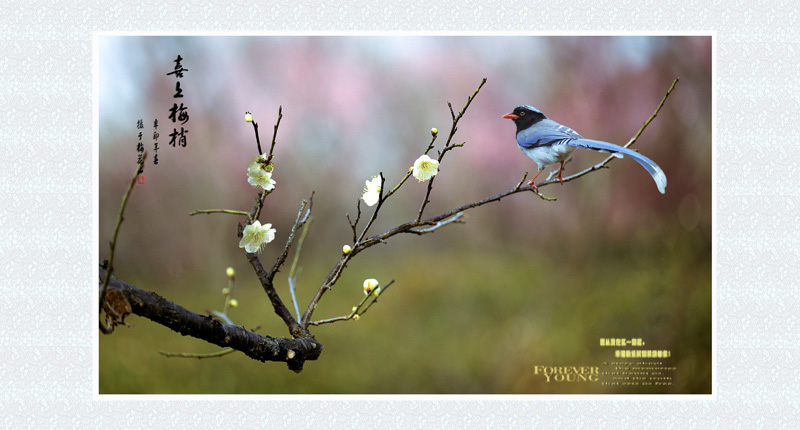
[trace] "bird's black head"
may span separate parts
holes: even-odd
[[[529,105],[520,105],[513,110],[513,112],[502,116],[502,118],[511,119],[513,120],[517,128],[517,132],[524,130],[547,117],[539,110]]]

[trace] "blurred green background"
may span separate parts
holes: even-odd
[[[277,189],[267,199],[261,220],[277,227],[277,237],[260,255],[268,268],[282,249],[301,200],[315,190],[313,222],[303,248],[298,296],[302,310],[352,237],[344,213],[353,214],[365,180],[382,170],[390,187],[397,183],[429,142],[431,126],[440,129],[439,150],[450,128],[449,100],[458,111],[485,76],[489,80],[462,119],[455,139],[467,143],[444,158],[426,214],[431,215],[510,189],[536,166],[516,148],[513,123],[499,117],[520,104],[530,104],[589,138],[624,144],[653,112],[674,78],[681,77],[677,89],[634,147],[661,165],[669,180],[663,196],[641,166],[626,158],[577,181],[541,189],[556,202],[545,202],[526,192],[468,212],[467,223],[449,225],[428,236],[398,236],[357,256],[316,310],[314,320],[345,315],[363,297],[362,280],[397,281],[362,319],[311,328],[325,350],[298,375],[277,363],[259,363],[237,353],[212,360],[165,358],[156,351],[211,352],[218,348],[133,315],[110,336],[99,336],[99,393],[711,393],[711,305],[712,45],[710,37],[310,36],[218,37],[101,36],[99,46],[99,250],[106,259],[119,204],[136,163],[137,120],[144,120],[144,142],[152,160],[152,122],[159,119],[159,165],[148,163],[128,205],[117,248],[114,272],[123,280],[200,313],[222,308],[227,266],[236,269],[234,322],[275,337],[288,336],[247,262],[236,236],[237,215],[218,214],[188,217],[192,210],[219,208],[249,210],[257,193],[246,181],[246,164],[257,154],[252,126],[244,122],[244,111],[251,111],[260,126],[262,145],[270,140],[279,104],[284,107],[275,156]],[[599,347],[599,338],[643,338],[647,349],[671,350],[674,384],[666,387],[615,387],[589,383],[547,383],[533,366],[596,366],[613,359],[613,349]],[[414,217],[427,186],[412,179],[385,205],[371,232],[377,234]],[[175,78],[167,76],[178,53],[187,72],[180,81],[189,115],[187,148],[168,147]],[[602,160],[604,155],[579,149],[565,171],[568,175]],[[288,265],[276,278],[279,292],[289,307]]]

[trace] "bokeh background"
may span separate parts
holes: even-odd
[[[365,278],[397,282],[361,320],[321,326],[312,330],[326,349],[298,375],[277,363],[258,363],[238,353],[207,360],[165,358],[156,351],[211,352],[219,348],[134,316],[112,335],[99,337],[100,393],[709,393],[711,389],[711,271],[712,49],[710,37],[299,36],[287,37],[173,37],[101,36],[99,46],[100,255],[105,259],[122,195],[136,165],[137,120],[144,120],[144,143],[152,158],[152,120],[159,119],[159,165],[148,163],[128,205],[117,248],[115,271],[120,278],[200,313],[222,308],[227,266],[237,270],[235,322],[273,336],[287,336],[238,245],[234,214],[187,216],[194,209],[249,209],[257,192],[246,182],[245,165],[257,154],[252,126],[244,122],[244,111],[251,111],[260,126],[262,145],[269,141],[279,105],[284,107],[275,156],[277,189],[267,199],[261,220],[277,227],[277,238],[260,256],[268,267],[280,251],[302,200],[314,191],[314,217],[302,252],[298,299],[303,309],[352,236],[344,214],[353,214],[365,180],[382,170],[390,186],[399,181],[430,140],[430,127],[440,128],[439,149],[451,124],[447,101],[458,111],[483,77],[489,79],[461,121],[456,139],[467,143],[444,158],[426,214],[432,215],[509,189],[536,166],[516,148],[513,123],[499,117],[520,104],[534,104],[550,117],[591,138],[624,144],[653,112],[674,78],[681,77],[676,90],[634,147],[661,165],[668,177],[667,194],[661,195],[643,168],[630,159],[616,160],[607,169],[570,183],[541,189],[558,201],[546,202],[526,193],[469,211],[466,224],[451,225],[425,236],[399,236],[356,257],[316,310],[315,320],[344,315],[364,296],[360,286]],[[599,338],[643,338],[648,348],[671,350],[675,384],[662,388],[547,383],[533,372],[534,366],[597,365],[612,358],[612,349],[599,347]],[[410,181],[385,205],[371,232],[379,233],[415,216],[427,185]],[[179,53],[188,72],[180,79],[189,116],[187,148],[167,146],[175,78],[166,75]],[[603,154],[577,150],[567,175],[602,160]],[[288,305],[287,267],[277,278],[279,291]]]

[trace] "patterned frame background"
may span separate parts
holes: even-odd
[[[798,286],[800,242],[797,159],[788,145],[797,146],[796,106],[798,90],[796,37],[797,9],[786,1],[758,7],[658,2],[638,3],[635,11],[626,1],[555,2],[545,5],[517,2],[490,3],[474,1],[383,2],[371,7],[353,1],[322,3],[277,1],[262,8],[252,2],[123,2],[108,3],[83,1],[70,5],[34,2],[4,9],[2,77],[4,124],[0,223],[3,228],[2,255],[4,300],[0,310],[1,379],[5,382],[1,405],[4,428],[76,427],[184,428],[212,424],[243,428],[277,426],[388,428],[411,427],[600,428],[646,426],[650,428],[788,428],[800,419],[800,403],[794,389],[798,356]],[[411,397],[341,398],[335,397],[195,398],[187,402],[166,398],[98,400],[94,366],[97,333],[92,289],[96,260],[92,238],[96,155],[93,136],[92,43],[94,31],[267,31],[542,31],[563,33],[637,31],[713,31],[716,36],[715,271],[716,295],[715,380],[714,397],[660,400],[565,397],[543,400],[534,396],[506,397]],[[765,151],[752,149],[766,140],[762,130],[778,125],[784,138]]]

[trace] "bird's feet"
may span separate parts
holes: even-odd
[[[537,173],[527,184],[528,186],[532,186],[536,192],[538,192],[538,188],[535,184],[535,181],[536,179],[543,170],[540,168]]]

